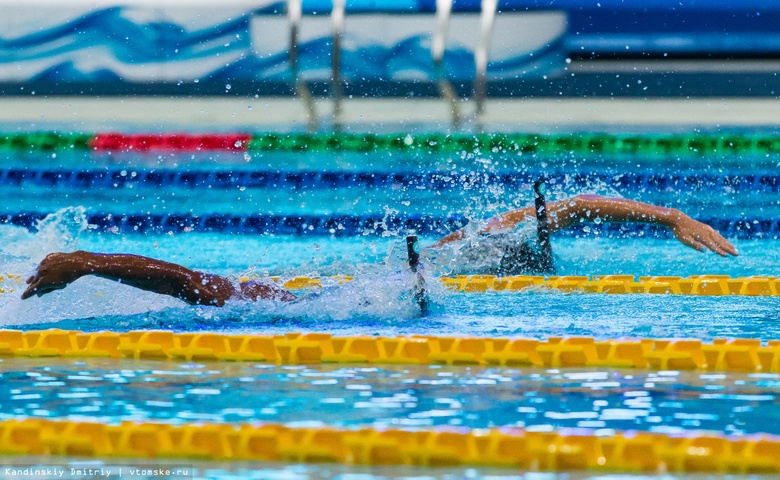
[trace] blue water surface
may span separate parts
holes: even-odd
[[[780,297],[705,297],[662,295],[602,295],[543,291],[476,294],[455,293],[442,289],[434,279],[457,268],[423,247],[423,263],[430,288],[431,309],[423,316],[410,294],[414,279],[407,268],[403,229],[354,236],[199,233],[183,231],[142,234],[97,229],[87,223],[88,213],[259,214],[289,215],[444,214],[459,212],[475,222],[531,202],[530,185],[509,186],[483,181],[485,173],[571,171],[571,179],[548,185],[549,198],[558,199],[584,192],[638,199],[681,209],[698,218],[780,219],[780,192],[770,185],[753,190],[721,183],[614,187],[587,175],[626,172],[672,175],[708,172],[719,177],[769,175],[778,167],[775,158],[593,158],[589,159],[525,157],[496,153],[391,157],[387,154],[156,156],[18,156],[0,160],[0,169],[105,169],[190,171],[219,170],[451,173],[459,179],[446,189],[400,184],[330,188],[313,185],[220,188],[175,186],[150,188],[127,182],[120,187],[82,188],[72,184],[0,183],[0,191],[8,200],[5,213],[34,212],[51,215],[33,228],[0,224],[0,273],[28,276],[47,253],[80,249],[149,256],[234,278],[353,275],[349,284],[325,278],[323,288],[301,292],[296,303],[230,301],[224,308],[196,306],[94,277],[81,278],[64,290],[24,301],[18,298],[24,286],[19,279],[4,277],[0,295],[1,326],[29,330],[54,327],[89,331],[151,329],[256,333],[327,332],[339,335],[400,335],[421,334],[548,338],[552,336],[687,338],[745,337],[780,340]],[[603,435],[620,429],[674,433],[702,430],[740,435],[761,432],[778,434],[778,375],[585,369],[564,370],[492,368],[311,366],[287,367],[251,363],[241,364],[10,358],[0,361],[0,410],[4,418],[40,417],[98,421],[149,420],[169,422],[280,422],[295,426],[320,425],[421,428],[452,425],[478,428],[511,425],[533,429],[588,428]],[[552,238],[559,275],[777,275],[780,255],[776,238],[731,239],[741,254],[733,259],[695,251],[670,238],[607,238],[596,231]],[[196,478],[521,478],[526,480],[617,479],[623,476],[579,473],[543,474],[487,469],[380,469],[199,462]],[[422,247],[433,244],[437,235],[421,235]],[[684,478],[661,474],[626,478]]]
[[[704,430],[739,435],[761,432],[780,434],[780,413],[777,394],[780,378],[777,374],[753,374],[583,369],[527,369],[424,366],[280,366],[250,363],[178,362],[105,360],[33,359],[5,359],[0,365],[1,418],[35,417],[58,418],[116,424],[122,421],[158,421],[179,424],[191,422],[237,423],[242,422],[281,422],[293,427],[324,426],[390,428],[419,428],[453,426],[476,428],[514,426],[542,432],[563,428],[588,428],[601,435],[616,431],[633,430],[668,433]]]
[[[682,337],[757,336],[763,339],[780,338],[777,298],[582,295],[542,292],[471,295],[431,289],[432,310],[423,318],[408,296],[412,279],[405,264],[404,229],[398,228],[352,236],[320,233],[299,235],[206,233],[182,230],[142,234],[99,228],[86,221],[90,214],[260,215],[295,216],[374,215],[381,219],[409,215],[461,215],[475,225],[496,214],[532,203],[530,184],[502,184],[501,175],[548,176],[548,199],[559,199],[586,192],[630,198],[681,209],[695,218],[780,219],[780,184],[776,172],[780,158],[726,155],[675,157],[579,157],[569,154],[546,156],[497,151],[448,154],[406,153],[321,153],[281,154],[262,152],[240,154],[105,154],[75,153],[6,155],[0,159],[0,193],[15,201],[6,205],[6,213],[33,212],[51,216],[32,229],[0,224],[0,264],[5,272],[27,277],[46,253],[78,249],[148,256],[231,277],[354,275],[357,279],[348,285],[332,285],[293,304],[232,302],[226,309],[188,306],[178,300],[135,290],[102,279],[82,278],[63,291],[22,302],[17,298],[23,285],[7,281],[0,296],[5,325],[26,328],[50,326],[86,329],[170,328],[181,331],[205,330],[278,332],[292,330],[384,334],[430,333],[534,336],[566,335]],[[553,235],[553,248],[559,275],[776,275],[780,257],[774,238],[732,239],[741,256],[727,259],[687,248],[672,238],[612,238],[586,226],[575,236]],[[348,180],[340,187],[289,180],[250,187],[202,176],[213,172],[278,175],[283,179],[316,172]],[[459,268],[422,249],[429,284]],[[80,186],[75,174],[89,171],[88,179],[107,171],[123,180],[94,187]],[[437,175],[437,186],[403,180],[366,185],[371,174],[396,175],[405,179]],[[157,186],[136,180],[159,174],[178,181]],[[435,243],[440,234],[422,234],[422,247]],[[213,179],[193,183],[180,176],[191,174]],[[21,170],[29,176],[15,183]],[[57,180],[57,171],[70,175]]]

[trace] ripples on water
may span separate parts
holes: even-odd
[[[34,360],[9,358],[0,363],[0,394],[3,418],[26,416],[116,423],[126,420],[150,420],[180,423],[195,421],[216,422],[279,422],[294,426],[334,425],[343,427],[420,428],[435,426],[463,426],[473,428],[513,426],[542,431],[564,428],[589,428],[602,435],[618,430],[642,430],[671,433],[689,430],[719,431],[739,435],[760,432],[780,434],[779,374],[755,374],[634,371],[630,370],[463,368],[432,366],[409,367],[279,366],[258,364],[192,363],[104,360]]]
[[[374,334],[391,335],[415,333],[528,336],[542,338],[552,335],[587,335],[599,337],[741,337],[780,338],[779,297],[691,297],[660,295],[586,295],[537,291],[532,293],[460,294],[444,291],[432,278],[430,282],[433,309],[422,319],[409,295],[413,280],[406,270],[397,239],[303,239],[186,235],[139,238],[86,233],[82,210],[72,208],[49,219],[36,235],[15,227],[0,228],[0,237],[9,240],[0,255],[7,273],[28,274],[48,251],[82,249],[144,254],[226,274],[284,274],[283,264],[290,266],[287,275],[329,275],[340,273],[356,275],[356,281],[343,285],[332,284],[321,291],[304,293],[304,299],[293,304],[234,302],[224,309],[186,306],[183,302],[92,277],[82,278],[64,290],[22,302],[18,296],[24,286],[5,283],[0,300],[5,327],[41,328],[56,327],[88,330],[162,328],[184,331],[211,330],[277,333],[315,330],[343,334]],[[660,274],[726,273],[737,276],[772,272],[780,254],[765,241],[742,242],[742,257],[726,259],[689,250],[673,240],[563,239],[555,244],[561,274],[613,273]],[[247,269],[254,260],[267,265],[264,270]],[[433,268],[428,275],[441,273]]]

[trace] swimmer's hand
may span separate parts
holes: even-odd
[[[26,280],[28,287],[22,294],[21,299],[27,299],[34,295],[41,296],[53,291],[65,288],[70,283],[83,276],[82,269],[83,263],[79,258],[80,251],[71,253],[54,253],[47,255],[39,265],[35,274]]]
[[[738,252],[734,246],[713,228],[703,223],[693,219],[681,212],[677,211],[671,217],[668,223],[669,227],[680,242],[699,251],[710,250],[722,256],[738,256]]]

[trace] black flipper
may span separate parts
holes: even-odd
[[[419,252],[418,239],[416,235],[411,235],[406,237],[407,250],[410,269],[416,275],[413,293],[413,298],[418,305],[423,315],[426,314],[429,306],[429,302],[427,297],[425,280],[419,268]]]
[[[550,236],[546,206],[546,202],[543,190],[544,184],[544,180],[540,179],[534,182],[535,210],[536,210],[537,226],[538,257],[541,270],[548,273],[555,273],[551,244],[550,241]]]

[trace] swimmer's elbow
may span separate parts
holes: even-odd
[[[227,299],[220,296],[214,295],[211,292],[203,291],[197,288],[192,289],[188,289],[180,292],[174,296],[190,305],[196,306],[198,305],[213,306],[223,307]]]
[[[197,276],[189,279],[178,294],[178,298],[192,305],[201,305],[222,307],[230,299],[236,297],[236,291],[228,281],[216,276],[209,275],[207,276]]]
[[[572,219],[573,220],[584,218],[589,218],[591,211],[597,209],[603,208],[609,203],[610,199],[606,197],[596,194],[579,194],[564,201]]]
[[[607,200],[607,197],[602,196],[597,194],[579,194],[569,199],[577,204],[581,204],[589,202],[599,202]]]

